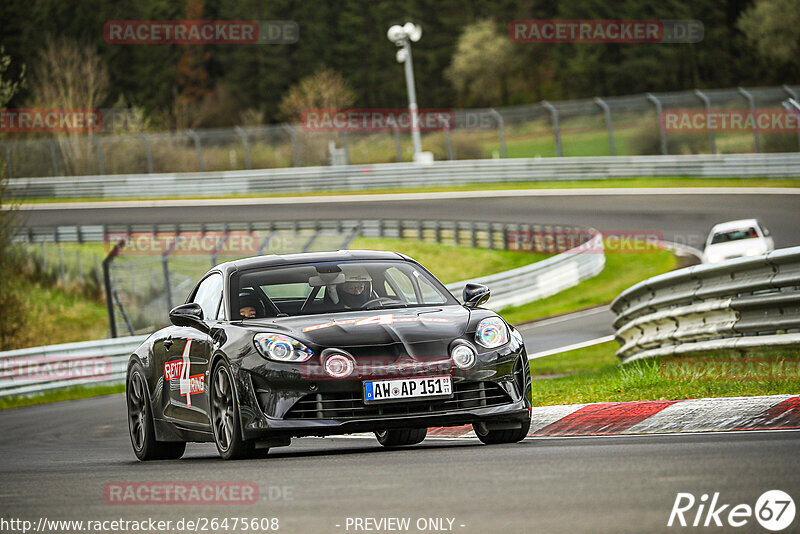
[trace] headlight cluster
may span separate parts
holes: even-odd
[[[506,344],[509,340],[509,335],[508,328],[504,321],[498,317],[492,317],[481,320],[476,329],[475,339],[476,343],[486,348],[496,348]]]
[[[277,334],[260,333],[255,335],[254,340],[255,345],[261,354],[269,359],[282,362],[304,362],[308,360],[313,356],[313,352],[307,347],[297,340],[285,335]]]

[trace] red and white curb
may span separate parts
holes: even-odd
[[[689,433],[740,430],[773,430],[800,429],[800,396],[786,395],[773,396],[713,398],[666,401],[607,402],[601,403],[550,406],[533,408],[531,426],[527,437],[629,435],[661,433]],[[471,425],[456,427],[432,428],[428,430],[427,438],[472,438],[476,437]]]

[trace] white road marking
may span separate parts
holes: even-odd
[[[615,340],[615,335],[606,336],[566,346],[548,350],[528,355],[528,359],[531,360],[560,353],[583,348]]]

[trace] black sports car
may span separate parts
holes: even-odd
[[[130,435],[135,455],[142,460],[181,457],[186,443],[214,441],[224,459],[246,457],[276,446],[289,445],[291,438],[373,431],[383,446],[411,445],[423,441],[428,427],[472,424],[478,437],[486,444],[522,441],[529,429],[531,402],[530,374],[525,348],[518,332],[492,311],[478,307],[490,297],[487,286],[467,284],[461,305],[430,272],[413,259],[395,252],[341,251],[280,256],[264,256],[223,263],[210,270],[190,293],[186,303],[170,311],[171,325],[151,335],[132,355],[128,365],[126,391]]]

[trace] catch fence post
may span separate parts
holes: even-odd
[[[559,111],[552,104],[545,100],[541,104],[550,112],[554,136],[556,155],[558,158],[563,156],[559,118]]]
[[[647,93],[646,98],[656,106],[657,118],[660,136],[661,151],[663,155],[668,155],[668,148],[667,144],[666,133],[662,119],[663,107],[661,101],[656,96],[651,93]]]

